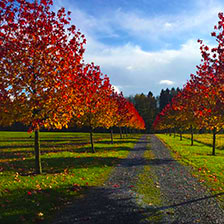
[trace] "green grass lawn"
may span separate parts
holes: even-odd
[[[194,140],[198,142],[200,142],[209,146],[212,147],[213,138],[212,134],[194,134]],[[224,151],[224,134],[216,134],[216,148],[221,149],[223,149]],[[190,134],[183,134],[184,139],[185,138],[189,138],[191,137]]]
[[[54,214],[72,201],[84,196],[88,189],[102,184],[107,178],[113,167],[128,155],[129,151],[139,139],[140,135],[129,135],[129,138],[119,139],[118,135],[114,134],[114,144],[110,144],[110,135],[98,133],[94,134],[96,153],[92,154],[91,152],[88,133],[52,132],[44,132],[40,133],[41,143],[41,156],[42,160],[43,174],[39,175],[34,175],[34,136],[25,132],[0,132],[0,223],[37,223],[41,222],[45,223],[49,223]]]
[[[178,137],[174,138],[175,137],[163,134],[157,134],[156,136],[160,138],[172,151],[175,158],[186,165],[190,165],[194,168],[193,175],[199,179],[199,181],[207,186],[213,194],[220,194],[219,197],[222,203],[222,206],[224,206],[224,196],[221,194],[224,194],[224,151],[222,147],[218,147],[216,151],[216,156],[211,155],[212,151],[211,146],[197,141],[194,142],[194,146],[190,146],[190,139],[184,137],[181,142]],[[212,138],[212,136],[207,136],[208,139]],[[196,134],[194,138],[197,138]]]

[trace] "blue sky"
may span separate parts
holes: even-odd
[[[134,95],[137,93],[147,93],[151,90],[154,95],[159,95],[162,88],[181,87],[189,78],[191,73],[195,73],[195,66],[200,63],[200,56],[199,45],[196,39],[203,39],[208,45],[212,45],[216,44],[210,34],[218,21],[218,12],[224,11],[224,1],[220,0],[113,0],[54,0],[54,11],[62,6],[71,11],[72,23],[86,36],[87,40],[86,51],[84,57],[85,62],[93,62],[101,67],[102,72],[109,76],[112,84],[118,89],[123,92],[125,96]]]

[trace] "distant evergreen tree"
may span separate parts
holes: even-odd
[[[161,110],[169,103],[171,99],[170,95],[170,91],[168,88],[165,90],[162,89],[160,94],[159,101],[159,111],[163,111]]]
[[[152,125],[158,112],[157,104],[157,100],[156,99],[153,95],[152,92],[149,92],[147,96],[148,97],[149,105],[150,111],[149,109],[148,125],[147,124],[148,129],[147,129],[150,133],[152,130]]]
[[[163,111],[162,110],[167,104],[171,102],[172,98],[176,95],[177,95],[177,94],[180,90],[179,88],[175,89],[173,86],[173,89],[172,87],[170,91],[168,88],[165,90],[162,89],[160,93],[160,95],[158,99],[159,99],[159,111]]]

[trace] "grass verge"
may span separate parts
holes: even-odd
[[[145,165],[144,168],[143,172],[139,175],[136,191],[138,193],[139,197],[138,203],[142,206],[147,206],[147,208],[151,208],[147,220],[153,223],[157,223],[162,221],[163,217],[163,213],[156,208],[162,206],[161,194],[160,189],[159,183],[157,181],[157,176],[153,174],[149,165]],[[150,149],[150,145],[148,143],[147,148],[147,149],[144,154],[144,158],[147,160],[151,160],[155,157],[154,156]]]
[[[93,187],[101,185],[107,178],[114,166],[127,156],[130,150],[138,140],[141,135],[133,135],[129,138],[119,139],[118,135],[114,135],[114,144],[110,144],[110,138],[109,134],[94,134],[96,153],[94,154],[90,153],[89,137],[89,133],[74,133],[64,132],[66,133],[47,132],[41,133],[41,143],[43,174],[39,175],[34,175],[33,136],[25,132],[0,132],[0,223],[8,224],[9,223],[22,223],[26,224],[37,223],[49,223],[53,216],[66,205],[79,198],[85,196],[86,192]]]
[[[223,173],[224,167],[224,150],[217,149],[216,157],[211,155],[211,147],[207,145],[197,141],[194,142],[194,146],[190,146],[190,139],[185,138],[181,141],[177,138],[168,135],[162,134],[155,135],[160,138],[165,145],[172,151],[174,158],[185,165],[190,165],[193,169],[193,176],[197,178],[202,183],[206,185],[212,194],[217,196],[221,203],[221,205],[224,209],[224,171]]]

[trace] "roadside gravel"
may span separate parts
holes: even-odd
[[[151,160],[150,163],[151,168],[156,175],[157,175],[162,195],[164,196],[164,207],[157,208],[163,210],[172,209],[170,216],[170,223],[183,224],[181,223],[190,224],[200,223],[203,224],[224,224],[224,212],[219,205],[215,198],[219,195],[212,196],[203,185],[198,182],[191,174],[190,169],[180,164],[171,157],[170,152],[160,140],[156,136],[152,135],[151,138],[151,149],[156,159]]]

